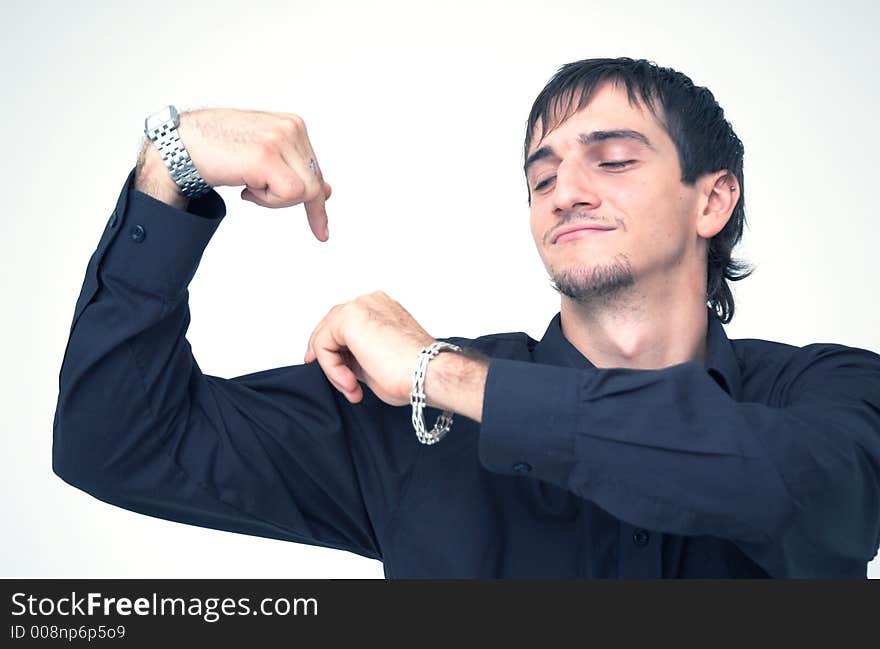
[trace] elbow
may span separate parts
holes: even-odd
[[[801,507],[772,465],[763,476],[752,481],[749,490],[749,510],[744,519],[750,522],[741,540],[752,543],[774,543],[783,538],[796,522]]]
[[[760,527],[763,542],[777,542],[783,538],[796,522],[800,506],[786,489],[782,488],[773,495],[761,498],[764,515]]]
[[[74,464],[67,462],[53,450],[52,463],[52,470],[56,475],[69,485],[86,492],[93,493],[93,486],[87,483],[84,473],[76,469]]]
[[[55,474],[65,482],[70,485],[79,489],[89,492],[91,491],[91,485],[87,484],[88,471],[82,466],[59,439],[57,425],[52,450],[52,469]]]
[[[95,449],[93,445],[91,452],[87,452],[89,447],[85,435],[59,418],[57,412],[53,426],[52,463],[52,469],[55,474],[70,485],[91,494],[95,493],[98,483],[96,479],[100,465],[95,456]]]

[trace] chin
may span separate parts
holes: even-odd
[[[570,265],[561,269],[550,266],[548,270],[553,288],[558,292],[574,300],[583,302],[593,298],[615,294],[634,285],[635,280],[632,268],[627,257],[622,254],[605,263],[581,264]]]

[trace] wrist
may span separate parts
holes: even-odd
[[[425,376],[424,388],[426,404],[431,407],[460,414],[478,422],[481,421],[483,398],[489,362],[489,358],[475,350],[468,349],[460,352],[448,351],[439,354],[428,363]]]
[[[145,140],[139,156],[136,170],[134,188],[160,201],[178,209],[184,210],[188,207],[189,200],[180,190],[163,161],[157,149],[149,139]]]

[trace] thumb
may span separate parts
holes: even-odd
[[[264,197],[257,195],[257,193],[251,189],[246,186],[241,192],[240,196],[242,200],[248,201],[266,207],[268,207],[264,199]]]

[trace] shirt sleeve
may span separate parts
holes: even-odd
[[[215,191],[192,201],[184,212],[133,189],[133,170],[87,269],[60,372],[53,445],[53,469],[62,479],[106,502],[144,514],[205,527],[341,549],[380,560],[380,537],[414,460],[414,445],[392,444],[393,435],[382,432],[383,419],[392,415],[366,387],[363,401],[352,405],[333,388],[317,363],[289,366],[229,379],[202,374],[185,336],[190,320],[187,289],[206,246],[225,215],[225,204]]]
[[[863,566],[877,554],[880,530],[880,356],[870,351],[838,345],[811,345],[800,349],[797,360],[774,388],[773,404],[734,401],[695,361],[656,370],[569,368],[492,358],[487,375],[479,443],[480,462],[492,472],[528,476],[553,483],[591,501],[630,524],[677,535],[710,535],[732,540],[774,577],[803,577],[829,575],[857,561]]]

